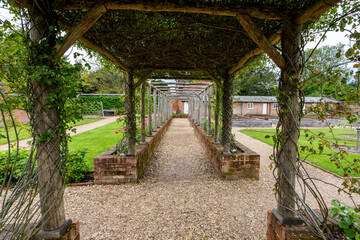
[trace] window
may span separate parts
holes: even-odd
[[[278,103],[273,103],[273,109],[277,109],[278,107]]]
[[[248,103],[247,106],[248,109],[253,109],[253,103]]]

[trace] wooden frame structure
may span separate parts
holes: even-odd
[[[112,0],[76,1],[72,0],[56,1],[34,0],[14,0],[18,6],[28,8],[30,12],[36,12],[36,15],[30,14],[34,23],[35,31],[42,31],[38,28],[44,24],[39,16],[45,19],[48,14],[58,14],[59,21],[67,33],[62,42],[53,46],[56,52],[55,58],[61,57],[77,40],[111,60],[116,65],[127,72],[126,83],[126,96],[127,126],[129,130],[129,155],[134,153],[136,123],[135,118],[134,97],[136,88],[142,86],[142,99],[146,95],[145,86],[146,82],[154,72],[166,72],[171,79],[171,72],[187,72],[187,79],[196,79],[195,73],[203,73],[218,85],[215,96],[219,97],[219,89],[223,90],[222,109],[223,132],[222,142],[224,146],[224,154],[230,154],[233,74],[238,70],[252,57],[264,52],[272,59],[281,70],[280,88],[284,102],[280,103],[280,109],[284,110],[280,117],[284,124],[283,129],[282,154],[279,161],[283,169],[280,173],[278,213],[286,218],[294,218],[294,213],[288,210],[294,207],[294,192],[289,189],[295,184],[294,165],[297,159],[297,141],[291,141],[287,139],[298,139],[299,133],[294,130],[298,123],[291,120],[298,119],[300,113],[298,104],[299,98],[296,88],[298,78],[300,57],[299,53],[301,25],[316,18],[336,4],[341,0],[309,0],[291,7],[291,0],[280,8],[279,5],[263,4],[258,0],[243,6],[236,1],[196,4],[190,1],[182,2],[178,1]],[[226,40],[217,39],[220,51],[216,52],[218,58],[211,58],[206,51],[206,47],[198,48],[195,41],[192,49],[171,49],[171,44],[158,49],[160,42],[141,42],[138,53],[131,55],[131,51],[135,51],[129,38],[122,45],[129,44],[128,56],[121,56],[119,49],[123,46],[117,43],[111,45],[110,41],[102,41],[98,39],[99,35],[104,36],[106,28],[110,28],[110,32],[120,32],[125,31],[122,36],[131,34],[123,29],[113,29],[111,24],[115,24],[115,19],[123,14],[145,16],[150,12],[158,14],[161,19],[171,18],[175,21],[182,21],[179,14],[183,14],[191,20],[191,14],[208,21],[192,23],[186,27],[183,33],[199,26],[208,28],[200,30],[206,33],[233,33],[241,36],[246,50],[242,51],[232,48],[234,56],[227,61],[225,66],[219,59],[225,56],[229,56],[230,52],[224,52],[220,44]],[[164,88],[150,82],[151,88],[156,90],[152,96],[154,102],[158,101],[159,105],[153,105],[153,112],[161,110],[163,114],[154,119],[154,128],[158,127],[159,121],[163,120],[165,114],[169,114],[166,99],[180,99],[187,98],[191,103],[191,116],[197,124],[203,124],[204,129],[211,127],[204,125],[201,108],[198,112],[193,106],[202,106],[210,103],[207,90],[195,88],[185,94],[177,88],[176,94],[170,93],[164,93]],[[65,221],[64,207],[54,209],[44,231],[54,231],[60,228]],[[211,20],[217,17],[227,20],[236,25],[227,28],[222,25],[209,27]],[[147,49],[154,49],[165,54],[153,60],[147,54],[139,58],[136,54],[142,53]],[[281,39],[281,50],[276,49],[273,45]],[[154,31],[154,35],[167,34],[161,28],[159,32]],[[142,119],[144,119],[145,104],[142,100]],[[205,116],[211,116],[210,109],[205,107]],[[264,32],[267,25],[274,23],[268,32]],[[53,181],[45,176],[38,181]],[[181,26],[168,34],[170,40],[170,34],[181,30]],[[137,59],[147,59],[144,63],[139,62],[135,64]],[[181,61],[173,52],[182,56]],[[149,104],[148,110],[151,117],[151,108]],[[32,41],[41,41],[35,37]],[[134,78],[140,78],[135,84]],[[219,119],[216,113],[215,122]],[[194,58],[199,60],[191,60],[189,56]],[[296,115],[290,117],[290,112]],[[178,61],[179,66],[173,65]],[[217,128],[215,133],[218,140]],[[152,90],[148,90],[149,96]],[[132,39],[139,37],[135,35]]]

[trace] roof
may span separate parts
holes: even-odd
[[[276,97],[274,96],[234,96],[233,99],[234,102],[250,102],[257,103],[255,102],[262,103],[276,103],[277,101]],[[325,102],[332,102],[337,103],[339,102],[329,97],[305,97],[305,103],[317,103],[322,101]]]

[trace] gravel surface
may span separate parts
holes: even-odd
[[[257,152],[261,155],[260,180],[249,180],[227,181],[222,180],[217,176],[187,119],[174,119],[169,129],[154,155],[140,183],[122,185],[74,187],[67,188],[65,195],[66,214],[68,218],[80,219],[80,230],[82,239],[265,239],[266,229],[266,212],[276,206],[272,189],[274,185],[272,173],[269,168],[270,161],[269,156],[272,152],[272,147],[238,132],[236,128],[232,129],[236,135],[236,139]],[[338,179],[315,168],[309,167],[312,174],[339,183]],[[332,199],[338,195],[333,191],[327,191],[325,198]],[[322,186],[321,190],[328,190],[327,186]]]

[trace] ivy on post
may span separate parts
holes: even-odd
[[[126,119],[126,123],[128,138],[128,155],[135,155],[136,132],[136,122],[135,103],[134,105],[135,99],[135,90],[133,87],[134,83],[133,74],[132,72],[127,72],[126,77],[125,88],[125,92],[126,96],[125,101],[126,114],[127,118]]]
[[[204,116],[203,129],[205,133],[207,129],[207,109],[208,111],[207,104],[207,99],[206,88],[204,91]]]
[[[214,144],[218,144],[219,142],[219,120],[220,102],[220,90],[218,86],[216,86],[215,90],[216,92],[216,96],[214,112]]]
[[[298,143],[301,113],[299,85],[301,65],[301,26],[288,19],[284,23],[281,37],[282,47],[282,53],[285,63],[284,67],[281,70],[280,82],[279,83],[280,96],[278,96],[279,108],[279,116],[281,124],[281,131],[280,148],[275,159],[278,169],[277,189],[278,201],[277,211],[282,216],[284,221],[295,217],[295,192],[294,190],[295,184],[296,164],[298,156]]]
[[[223,73],[224,82],[223,85],[224,87],[223,91],[222,112],[222,143],[224,147],[223,152],[223,154],[227,154],[225,155],[231,154],[230,150],[231,142],[231,138],[232,132],[231,134],[232,126],[232,117],[233,113],[232,102],[233,80],[232,77],[234,76],[227,74],[229,73]]]
[[[211,88],[209,86],[207,90],[206,93],[207,91],[208,101],[208,136],[211,136],[211,94],[210,96],[211,92]]]
[[[146,82],[144,81],[141,85],[141,140],[140,144],[146,144],[146,140],[145,125],[145,104],[146,86]]]
[[[29,63],[40,77],[29,82],[30,89],[31,109],[31,125],[33,129],[33,134],[36,144],[36,154],[39,190],[40,198],[40,204],[42,219],[42,236],[46,236],[47,233],[54,233],[59,229],[67,228],[67,222],[65,219],[65,212],[63,199],[64,189],[64,183],[62,175],[65,163],[63,157],[63,147],[65,135],[65,130],[61,123],[62,121],[61,115],[64,111],[64,99],[61,98],[58,90],[59,82],[48,72],[57,72],[57,67],[54,55],[55,49],[56,37],[60,31],[51,15],[53,10],[42,5],[42,10],[35,8],[30,12],[32,29],[30,33],[31,43],[31,54]],[[54,99],[59,99],[58,104],[54,103]]]
[[[151,93],[151,87],[152,86],[148,85],[148,137],[153,136],[152,133],[152,116],[151,101],[152,101],[151,96],[152,98]]]

